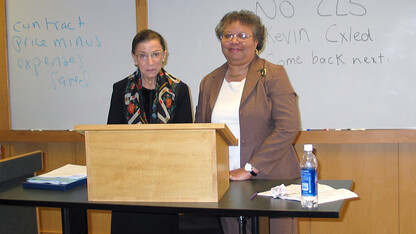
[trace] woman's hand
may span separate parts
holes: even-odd
[[[238,169],[237,169],[230,171],[230,180],[235,181],[241,181],[251,179],[252,175],[248,172],[243,169],[245,168],[240,168]],[[254,171],[254,168],[253,169]]]

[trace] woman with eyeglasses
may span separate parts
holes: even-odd
[[[189,91],[187,85],[163,69],[163,64],[167,53],[164,38],[158,33],[151,30],[144,30],[136,34],[132,42],[132,49],[131,53],[134,63],[137,69],[133,74],[113,85],[113,90],[108,118],[108,124],[157,124],[180,123],[192,123],[192,112]],[[179,233],[179,218],[177,215],[159,214],[140,214],[134,213],[112,212],[111,233],[142,233],[146,234],[161,233]]]
[[[290,83],[285,70],[282,66],[273,64],[259,57],[256,53],[263,49],[265,38],[265,28],[258,16],[247,10],[228,12],[214,29],[221,44],[222,52],[226,59],[226,63],[205,76],[201,82],[195,120],[199,123],[225,123],[239,140],[239,145],[229,147],[230,181],[238,181],[252,179],[296,179],[300,177],[300,169],[293,143],[298,133],[300,126],[299,114],[297,104],[297,96]],[[272,218],[270,222],[270,233],[297,233],[297,220],[293,218]],[[224,233],[238,233],[238,222],[236,217],[221,218]],[[247,223],[248,232],[252,226],[250,218]]]
[[[163,69],[163,65],[167,54],[165,42],[162,36],[158,32],[147,29],[136,34],[132,42],[132,57],[137,70],[132,74],[126,78],[114,84],[107,124],[155,124],[178,123],[192,123],[192,114],[189,90],[187,85]]]

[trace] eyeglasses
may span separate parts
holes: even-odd
[[[153,61],[157,61],[161,59],[163,53],[160,51],[155,51],[151,53],[150,54],[142,52],[141,51],[138,55],[138,59],[142,61],[147,61],[149,57],[152,58]]]
[[[245,33],[232,34],[230,33],[224,33],[224,34],[220,36],[220,39],[224,41],[231,41],[235,38],[240,41],[240,40],[242,41],[246,40],[250,37],[253,36]]]

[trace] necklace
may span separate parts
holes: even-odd
[[[150,81],[146,79],[143,80],[145,80],[145,84],[146,83],[149,85],[153,85],[155,82],[155,78],[154,80],[150,80]]]
[[[229,75],[234,78],[237,77],[238,77],[245,73],[246,71],[247,73],[248,67],[245,68],[245,69],[238,74],[237,75],[233,75],[231,72],[229,68],[228,67],[228,71],[227,69]]]

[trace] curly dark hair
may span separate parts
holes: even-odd
[[[262,22],[259,16],[257,16],[254,12],[246,10],[242,10],[238,11],[233,11],[228,13],[224,16],[216,27],[215,30],[217,38],[220,39],[224,31],[224,28],[234,22],[238,21],[240,24],[251,27],[255,38],[258,42],[256,49],[260,51],[264,47],[265,33],[265,27]]]

